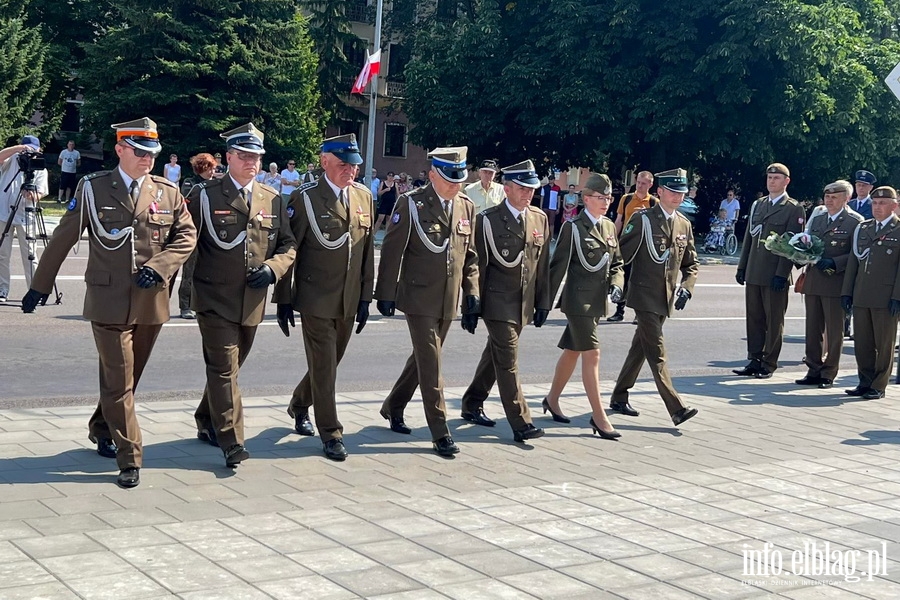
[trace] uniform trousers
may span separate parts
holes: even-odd
[[[301,323],[308,370],[306,374],[294,390],[287,414],[293,417],[307,412],[311,406],[315,408],[315,421],[323,442],[342,438],[343,428],[337,416],[335,383],[337,368],[345,352],[353,330],[354,317],[343,319],[323,318],[301,314]]]
[[[507,419],[514,431],[522,430],[533,421],[520,384],[517,358],[519,337],[523,326],[517,324],[483,319],[489,337],[473,378],[462,399],[462,411],[472,413],[481,408],[495,382],[498,386],[501,400]]]
[[[201,334],[207,381],[203,395],[194,415],[198,429],[214,428],[220,448],[227,449],[233,444],[244,444],[244,424],[241,393],[237,382],[239,371],[251,350],[258,326],[244,326],[226,319],[213,312],[201,312],[196,315]]]
[[[162,324],[146,325],[141,324],[117,325],[92,322],[92,329],[99,357],[100,400],[97,407],[89,422],[89,436],[92,441],[102,438],[111,438],[117,446],[116,458],[119,469],[142,466],[142,438],[135,412],[134,393],[161,328]]]
[[[406,315],[413,350],[393,388],[383,403],[382,410],[393,417],[401,418],[417,387],[421,389],[426,420],[434,441],[450,435],[446,417],[446,408],[443,389],[444,385],[441,366],[441,357],[442,347],[453,320],[420,315]]]
[[[620,372],[610,399],[612,403],[624,404],[628,402],[629,390],[633,387],[638,377],[645,359],[650,367],[658,392],[662,398],[670,416],[686,407],[674,387],[667,366],[667,360],[663,334],[663,326],[667,316],[647,311],[635,310],[637,326],[630,348]]]
[[[817,377],[833,380],[837,377],[843,344],[843,336],[844,312],[841,306],[839,297],[832,297],[806,294],[804,300],[806,309],[805,322],[805,362],[808,367],[808,376]]]
[[[864,308],[854,306],[852,310],[854,322],[854,346],[860,387],[874,389],[881,392],[886,390],[891,372],[898,321],[897,317],[892,317],[888,309]]]
[[[11,290],[11,274],[10,263],[13,238],[18,240],[26,283],[26,287],[30,290],[32,276],[36,266],[36,261],[29,259],[29,249],[26,237],[26,229],[24,225],[13,224],[0,249],[0,295],[8,296]],[[0,221],[0,235],[5,229],[8,222]]]
[[[189,257],[182,267],[181,281],[178,288],[179,308],[181,310],[189,309],[191,305],[191,299],[193,283],[193,275],[197,260],[197,250],[195,249]]]
[[[770,372],[774,372],[778,367],[778,358],[782,349],[785,312],[788,304],[788,289],[780,291],[775,291],[768,285],[764,286],[749,284],[745,286],[747,344],[749,360],[758,362]]]

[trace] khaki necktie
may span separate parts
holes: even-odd
[[[443,203],[443,208],[445,216],[449,219],[450,217],[450,201],[446,199]]]
[[[133,180],[130,186],[129,195],[132,201],[134,206],[136,206],[140,192],[140,188],[137,180]]]
[[[240,194],[247,207],[249,214],[250,208],[250,202],[246,188],[241,188],[239,191]]]

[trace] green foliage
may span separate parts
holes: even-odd
[[[313,156],[323,128],[316,87],[316,60],[306,24],[290,0],[241,0],[223,3],[216,0],[148,0],[138,5],[119,3],[102,37],[94,42],[81,44],[86,56],[79,69],[79,82],[83,85],[85,100],[83,111],[86,129],[110,135],[109,124],[148,115],[158,123],[165,154],[173,151],[183,156],[224,149],[218,134],[250,120],[266,134],[267,157],[307,159]]]
[[[33,115],[39,107],[48,87],[43,75],[46,52],[41,39],[39,29],[27,26],[24,17],[25,2],[11,0],[0,0],[0,55],[3,59],[0,63],[0,145],[12,137],[18,137],[24,133],[45,133],[44,128],[37,130],[29,124]]]

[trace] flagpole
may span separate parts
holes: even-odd
[[[365,167],[366,181],[371,187],[374,156],[375,134],[375,126],[377,107],[378,76],[377,74],[372,77],[371,82],[369,111],[365,158]],[[373,45],[375,51],[380,50],[382,20],[383,0],[377,0],[376,9],[375,27]]]

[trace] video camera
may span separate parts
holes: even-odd
[[[24,175],[24,182],[22,189],[29,191],[37,191],[34,181],[36,171],[46,169],[46,162],[44,154],[39,151],[24,151],[18,154],[17,159],[18,168]]]

